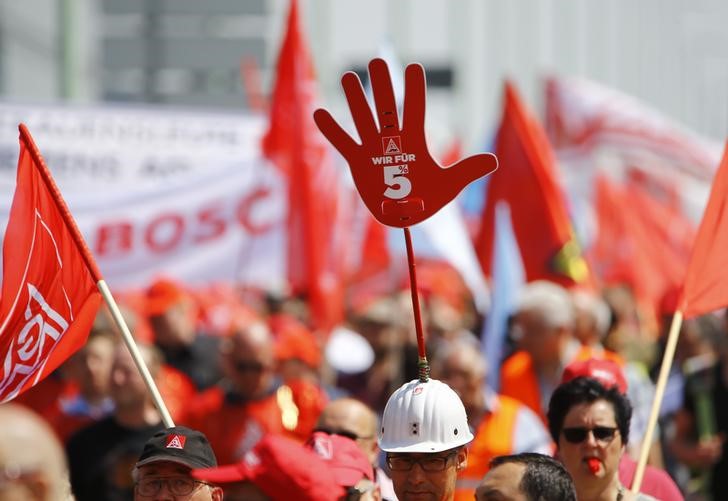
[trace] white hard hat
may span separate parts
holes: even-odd
[[[457,394],[447,385],[438,380],[430,379],[425,383],[417,379],[403,385],[390,396],[384,411],[379,436],[379,447],[386,452],[434,453],[454,448],[469,443],[474,438],[468,426],[465,409]]]

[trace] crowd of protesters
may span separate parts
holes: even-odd
[[[295,491],[299,499],[397,499],[391,468],[377,442],[380,420],[390,395],[417,375],[417,350],[408,291],[352,300],[344,326],[325,336],[310,327],[304,301],[223,287],[195,290],[162,278],[140,293],[121,296],[126,319],[177,427],[166,430],[126,346],[120,341],[106,311],[102,309],[86,344],[53,375],[0,410],[0,494],[26,485],[25,499],[127,500],[160,499],[159,492],[170,492],[178,499],[223,499],[264,499],[284,499]],[[500,499],[487,493],[522,487],[541,471],[559,476],[565,469],[544,456],[555,456],[573,479],[577,499],[630,499],[628,493],[654,395],[654,383],[675,300],[670,290],[655,313],[639,308],[626,288],[614,287],[600,293],[568,290],[546,281],[526,283],[512,312],[498,388],[491,386],[479,334],[483,320],[455,272],[444,267],[422,286],[423,315],[433,378],[453,388],[464,406],[473,440],[467,446],[467,461],[458,464],[453,499]],[[656,433],[650,440],[649,464],[640,499],[727,500],[725,436],[728,426],[728,339],[722,315],[714,314],[684,322]],[[525,478],[519,486],[499,486],[499,478],[513,478]]]

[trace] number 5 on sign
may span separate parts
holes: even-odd
[[[494,171],[497,167],[497,159],[493,154],[485,153],[468,157],[447,168],[442,167],[430,156],[425,139],[425,78],[423,66],[410,63],[405,72],[405,93],[402,126],[400,125],[391,81],[386,63],[381,59],[374,59],[368,65],[375,103],[376,121],[368,104],[359,77],[351,71],[342,76],[342,84],[359,137],[360,144],[348,135],[326,110],[318,109],[314,114],[315,122],[323,134],[347,160],[356,186],[365,204],[377,220],[386,225],[396,227],[407,227],[427,219],[449,202],[469,183]]]
[[[411,193],[412,187],[410,180],[404,175],[408,173],[408,169],[404,166],[399,165],[395,166],[388,166],[383,168],[384,176],[384,183],[388,186],[383,195],[389,198],[398,200],[404,198]]]

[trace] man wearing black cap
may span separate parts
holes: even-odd
[[[147,500],[204,501],[220,501],[224,498],[222,488],[193,478],[190,473],[193,468],[209,468],[218,466],[216,457],[205,435],[198,431],[180,426],[158,431],[145,445],[142,453],[132,472],[135,482],[134,497],[135,501]]]

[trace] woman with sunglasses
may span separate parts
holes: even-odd
[[[655,499],[644,494],[633,495],[619,480],[619,463],[628,441],[632,407],[628,399],[615,387],[607,388],[593,378],[579,377],[559,386],[554,392],[549,403],[548,416],[549,429],[557,448],[557,455],[573,478],[579,501],[647,501]]]

